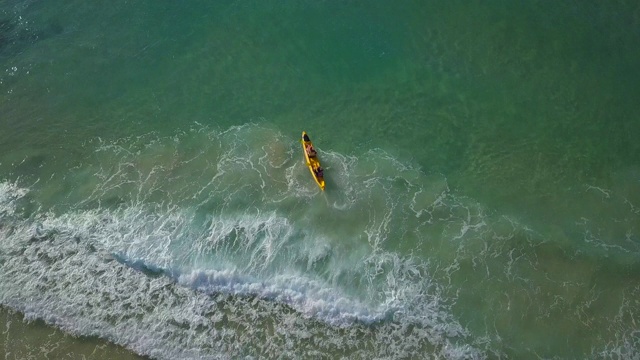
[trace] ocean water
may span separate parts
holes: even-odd
[[[102,4],[73,0],[58,2],[0,0],[0,352],[5,358],[134,359],[340,358],[357,359],[640,359],[640,66],[640,5],[633,1],[281,1],[112,1]],[[319,191],[305,165],[299,139],[302,129],[310,134],[325,170],[326,192]]]

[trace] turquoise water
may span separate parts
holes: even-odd
[[[636,112],[640,97],[640,6],[632,1],[576,3],[570,1],[324,2],[189,2],[113,1],[101,6],[73,0],[63,3],[0,0],[0,321],[5,325],[0,350],[6,357],[137,358],[473,358],[640,358],[640,233],[640,121]],[[326,171],[327,191],[318,190],[304,163],[299,139],[302,129],[310,133]]]

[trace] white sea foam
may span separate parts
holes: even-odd
[[[327,164],[329,187],[321,196],[296,150],[278,134],[252,125],[217,132],[198,128],[165,140],[152,134],[108,144],[100,142],[92,169],[74,169],[85,185],[68,200],[79,199],[71,208],[54,206],[52,211],[10,221],[1,244],[0,303],[79,335],[96,335],[157,358],[181,358],[281,354],[285,348],[268,343],[296,343],[288,355],[295,357],[305,354],[303,344],[313,333],[323,339],[313,345],[316,352],[369,357],[390,354],[413,356],[428,351],[445,358],[479,357],[483,354],[469,345],[467,331],[454,319],[450,307],[455,300],[432,279],[429,265],[422,259],[393,251],[393,240],[421,235],[411,230],[426,225],[439,206],[445,206],[440,189],[439,201],[423,201],[418,194],[425,191],[419,170],[400,164],[378,149],[361,159],[319,149],[321,160]],[[0,203],[5,215],[15,213],[16,203],[27,191],[3,182]],[[75,172],[64,178],[74,182]]]
[[[26,188],[20,188],[16,183],[4,182],[0,182],[0,217],[8,217],[15,214],[16,206],[16,201],[20,199],[26,195],[28,191]]]
[[[0,303],[23,312],[28,319],[39,318],[74,334],[99,336],[128,347],[139,353],[159,358],[213,358],[251,354],[276,355],[277,348],[269,349],[267,344],[272,341],[287,341],[301,344],[314,334],[328,338],[316,344],[317,350],[323,352],[364,347],[373,354],[385,353],[396,347],[408,355],[433,347],[442,349],[443,356],[454,358],[478,353],[466,345],[456,346],[447,339],[465,336],[465,331],[446,312],[436,291],[432,293],[426,271],[409,258],[403,259],[391,253],[381,253],[383,263],[395,264],[386,275],[390,285],[387,300],[374,307],[327,283],[320,276],[314,279],[303,273],[287,272],[280,267],[266,273],[247,271],[239,266],[200,270],[174,260],[177,249],[171,246],[187,216],[174,208],[167,208],[164,214],[145,213],[143,208],[123,206],[116,210],[92,210],[69,212],[59,215],[48,213],[12,222],[10,231],[4,231],[1,244]],[[276,238],[283,234],[277,228],[290,226],[284,221],[276,221],[269,215],[247,229],[246,235],[264,243],[269,236]],[[372,343],[358,335],[365,330],[359,325],[383,321],[384,343]],[[25,190],[4,184],[2,199],[13,199]],[[344,329],[354,335],[345,338],[337,333],[337,328],[324,326],[304,319],[317,319]],[[268,329],[273,317],[285,321],[272,333],[254,329],[253,325]],[[406,326],[419,326],[412,332],[414,340],[408,342],[404,334]],[[247,243],[238,248],[230,247],[226,251],[251,252]],[[11,200],[1,205],[15,209]],[[297,310],[289,314],[283,305]],[[289,350],[290,356],[301,356],[294,350]],[[257,346],[256,337],[266,339]],[[210,229],[202,233],[206,239]]]
[[[246,356],[302,358],[320,354],[361,358],[390,357],[416,358],[427,352],[437,358],[481,358],[489,353],[502,358],[508,330],[496,323],[528,325],[518,311],[527,303],[526,315],[547,326],[551,319],[587,329],[599,325],[609,342],[593,347],[592,354],[614,358],[636,353],[637,291],[624,288],[619,313],[608,326],[593,308],[600,305],[601,294],[587,285],[591,275],[561,270],[567,266],[558,245],[514,217],[494,213],[471,199],[454,197],[444,176],[426,173],[377,149],[360,156],[344,155],[318,147],[320,157],[327,169],[327,190],[319,191],[302,160],[298,143],[273,130],[248,125],[217,132],[200,126],[164,139],[153,134],[113,142],[89,141],[85,146],[98,148],[92,157],[67,173],[59,185],[53,178],[33,184],[30,191],[14,182],[0,182],[0,304],[22,311],[30,319],[38,318],[78,335],[96,335],[156,358],[234,358]],[[635,207],[615,210],[619,193],[588,191],[599,202],[609,202],[622,224],[629,224],[616,243],[599,232],[600,218],[585,219],[575,227],[585,234],[583,244],[574,245],[581,252],[611,255],[611,262],[635,267]],[[48,204],[46,194],[61,188],[73,188],[62,203]],[[471,311],[468,331],[453,314]],[[549,266],[559,267],[560,271],[539,271]],[[615,313],[610,306],[601,313]]]

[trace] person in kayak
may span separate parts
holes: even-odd
[[[313,148],[312,144],[307,144],[306,146],[306,150],[309,157],[315,157],[317,154],[316,150]]]
[[[323,176],[323,168],[320,166],[319,166],[315,169],[315,173],[317,177],[322,178]]]

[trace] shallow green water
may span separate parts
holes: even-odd
[[[37,332],[62,332],[104,339],[142,355],[160,358],[315,357],[388,358],[633,358],[638,356],[640,183],[640,122],[636,110],[640,99],[640,6],[633,2],[601,3],[468,1],[429,2],[192,2],[188,3],[114,2],[104,5],[6,0],[0,3],[0,229],[0,305],[42,321],[23,327],[6,311],[7,337],[39,345]],[[327,169],[327,192],[319,193],[303,164],[297,136],[308,130]],[[55,343],[79,356],[92,341],[55,334]],[[121,357],[120,349],[108,345],[96,358]],[[41,346],[26,347],[34,357],[41,356]]]

